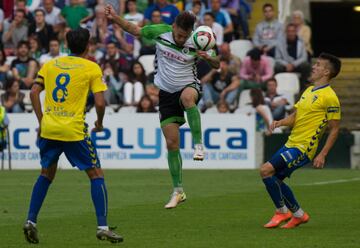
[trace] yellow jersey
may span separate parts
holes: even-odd
[[[43,111],[43,117],[41,121],[41,137],[53,140],[68,141],[79,141],[84,139],[87,133],[87,129],[85,125],[85,109],[89,91],[95,93],[105,91],[107,87],[102,78],[102,72],[99,66],[95,63],[86,59],[74,56],[66,56],[51,60],[43,65],[38,74],[36,82],[43,85],[45,90],[45,99]]]
[[[329,120],[340,120],[341,114],[340,104],[337,96],[333,89],[328,84],[315,89],[314,86],[308,87],[299,100],[295,105],[297,111],[294,125],[288,140],[285,146],[289,148],[292,147],[296,147],[308,156],[311,161],[315,155],[319,142],[327,126]]]

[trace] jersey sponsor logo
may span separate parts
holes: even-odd
[[[328,107],[327,109],[327,113],[339,113],[340,109],[339,107]]]
[[[187,62],[187,60],[180,56],[175,54],[168,51],[163,51],[164,56],[172,59],[175,59],[182,62]]]

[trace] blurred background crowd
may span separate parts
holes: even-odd
[[[304,21],[304,14],[300,11],[294,11],[289,21],[284,23],[278,21],[276,8],[269,2],[262,5],[262,19],[257,25],[251,37],[249,30],[249,20],[252,16],[253,0],[190,0],[182,1],[152,0],[33,0],[30,7],[26,0],[3,1],[0,10],[0,73],[1,103],[8,113],[32,112],[28,95],[37,73],[43,64],[53,58],[71,54],[66,45],[65,36],[68,31],[81,26],[89,29],[91,34],[89,51],[87,57],[101,66],[109,89],[106,93],[106,101],[113,112],[157,112],[158,90],[154,83],[154,68],[153,63],[155,51],[155,41],[144,39],[138,40],[124,31],[117,25],[108,21],[104,14],[104,6],[108,3],[112,4],[118,13],[128,20],[140,26],[164,23],[172,24],[180,11],[191,11],[197,18],[196,26],[205,25],[212,28],[217,38],[216,49],[221,61],[220,70],[213,70],[205,61],[200,61],[197,67],[197,73],[203,87],[203,97],[199,104],[201,111],[207,113],[257,113],[259,128],[266,128],[273,119],[281,119],[291,110],[297,95],[308,85],[307,79],[311,71],[311,31]],[[89,94],[88,111],[92,109],[92,96]]]

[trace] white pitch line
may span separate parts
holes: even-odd
[[[322,185],[335,184],[339,183],[343,183],[355,181],[360,181],[360,177],[357,178],[345,179],[334,180],[330,181],[316,182],[304,184],[298,184],[298,186],[307,186]]]

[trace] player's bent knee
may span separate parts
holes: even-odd
[[[104,176],[102,169],[100,168],[94,167],[96,168],[93,168],[86,170],[86,172],[89,178],[92,179],[99,178],[103,178]]]
[[[272,165],[268,162],[264,164],[260,167],[260,176],[263,178],[270,177],[274,175],[275,171]]]

